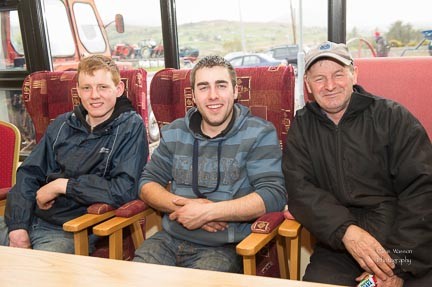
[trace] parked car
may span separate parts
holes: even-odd
[[[267,54],[271,56],[276,59],[282,60],[286,60],[288,64],[298,65],[297,64],[297,55],[299,51],[299,46],[297,45],[281,45],[283,46],[278,46],[271,48],[265,52]]]
[[[263,53],[254,53],[250,54],[245,54],[233,57],[228,61],[235,67],[240,67],[261,66],[270,66],[287,65],[287,64],[286,60],[279,60],[275,59],[268,55]]]
[[[197,58],[199,55],[199,50],[195,48],[187,47],[183,47],[185,48],[180,48],[179,52],[179,56],[180,58],[185,57],[192,57]]]
[[[241,51],[237,51],[235,52],[231,52],[225,55],[224,58],[229,61],[233,58],[239,56],[244,55],[249,53]]]

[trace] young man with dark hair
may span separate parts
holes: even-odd
[[[271,123],[261,118],[252,116],[248,108],[235,102],[238,95],[235,70],[229,62],[219,56],[209,56],[200,60],[194,67],[191,73],[193,96],[196,106],[188,111],[185,117],[181,118],[162,128],[162,136],[160,144],[153,154],[140,179],[141,199],[163,213],[162,225],[164,229],[144,241],[143,245],[136,251],[135,261],[218,271],[235,272],[242,272],[241,257],[236,254],[235,246],[251,232],[251,222],[267,212],[281,211],[286,204],[286,194],[281,167],[282,154],[275,128]],[[171,182],[170,189],[165,188]]]

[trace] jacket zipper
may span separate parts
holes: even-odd
[[[335,130],[336,136],[336,163],[337,183],[337,187],[339,195],[344,202],[348,202],[348,194],[347,196],[345,185],[346,185],[345,180],[343,164],[343,159],[341,141],[341,134],[340,130],[339,125],[337,125]]]

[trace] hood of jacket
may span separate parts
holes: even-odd
[[[237,103],[233,105],[234,112],[233,113],[233,119],[226,130],[222,132],[222,134],[212,139],[205,138],[208,140],[223,140],[231,137],[235,135],[245,123],[248,116],[250,116],[250,111],[247,107]],[[199,139],[203,139],[205,136],[200,133],[197,133],[191,126],[191,122],[193,117],[199,112],[197,108],[193,107],[187,111],[187,113],[184,119],[187,127],[189,131],[193,134],[195,138]]]
[[[98,125],[94,127],[92,132],[96,134],[103,132],[110,124],[114,127],[118,125],[124,121],[132,115],[131,113],[127,114],[130,116],[123,117],[119,117],[119,115],[135,110],[130,101],[126,96],[122,95],[123,96],[118,97],[115,104],[113,112],[109,119]],[[76,106],[70,116],[68,122],[72,126],[77,127],[83,127],[89,132],[91,132],[91,126],[86,122],[86,117],[88,113],[82,104]]]
[[[354,91],[351,96],[350,103],[349,101],[348,107],[341,120],[342,121],[349,118],[354,117],[358,114],[362,112],[370,105],[374,102],[373,96],[366,91],[359,85],[354,85]],[[310,111],[316,116],[317,116],[319,120],[328,123],[333,123],[328,117],[316,101],[314,101],[306,104],[306,108]]]

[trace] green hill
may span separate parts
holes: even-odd
[[[217,54],[225,54],[230,52],[242,50],[242,29],[240,22],[226,21],[205,21],[203,22],[179,25],[177,30],[179,39],[179,47],[192,47],[200,50],[200,55]],[[294,43],[291,25],[286,23],[269,22],[267,23],[244,23],[243,26],[245,47],[247,51],[255,52],[259,52],[273,46]],[[107,28],[111,46],[120,43],[137,44],[144,40],[152,39],[157,43],[162,42],[161,27],[126,26],[124,34],[118,34],[112,26]],[[323,28],[309,28],[304,31],[304,43],[317,43],[326,39],[327,31]]]

